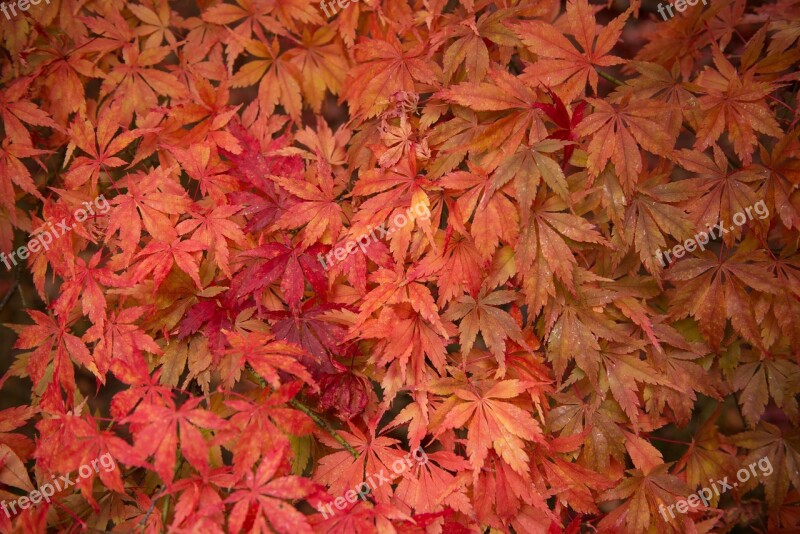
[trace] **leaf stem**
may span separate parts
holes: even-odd
[[[167,494],[164,503],[164,507],[162,513],[162,526],[166,526],[168,519],[169,516],[170,494]]]
[[[601,77],[617,86],[621,86],[624,85],[624,82],[608,74],[602,70],[598,68],[596,68],[596,70],[600,76]]]
[[[319,427],[325,431],[330,435],[351,454],[354,458],[358,458],[359,454],[332,426],[309,407],[300,401],[294,398],[287,401],[290,405],[307,415]],[[264,387],[269,387],[262,377],[256,373],[254,369],[248,363],[247,369],[249,373],[260,386]]]

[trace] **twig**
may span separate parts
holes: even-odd
[[[318,426],[327,432],[355,458],[358,458],[359,454],[337,431],[330,426],[328,422],[323,419],[309,408],[301,402],[295,399],[290,399],[289,404],[309,416],[314,422]]]
[[[166,486],[159,494],[153,498],[152,502],[143,519],[140,523],[146,530],[147,522],[155,507],[158,500],[164,495],[166,491]]]
[[[289,404],[302,412],[312,419],[315,424],[329,434],[355,458],[359,458],[359,453],[326,421],[322,418],[309,407],[297,399],[290,399]],[[262,377],[258,375],[248,363],[247,370],[257,383],[263,387],[269,387]]]
[[[15,270],[14,280],[10,289],[9,290],[0,302],[0,312],[4,309],[10,299],[17,290],[19,286],[20,280],[20,271],[18,267]]]

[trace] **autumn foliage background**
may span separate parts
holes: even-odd
[[[654,5],[520,0],[361,0],[326,19],[317,3],[307,0],[143,2],[52,0],[0,21],[0,249],[8,255],[45,222],[66,221],[74,229],[2,276],[2,349],[0,389],[0,499],[8,501],[109,451],[118,465],[10,518],[0,512],[1,532],[448,532],[796,532],[800,525],[798,406],[800,338],[798,78],[800,3],[711,0],[663,22]],[[766,455],[776,470],[665,522],[658,510]],[[655,255],[763,200],[769,212],[663,268]],[[317,259],[421,204],[431,211],[326,269]],[[392,478],[369,496],[326,518],[316,510],[383,470]],[[421,445],[430,460],[394,476],[391,463]],[[112,207],[79,223],[73,217],[76,208],[102,194]]]

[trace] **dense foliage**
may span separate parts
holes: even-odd
[[[584,0],[366,0],[318,5],[312,0],[185,1],[23,0],[0,19],[0,249],[4,254],[4,338],[0,424],[0,499],[12,503],[61,475],[82,474],[46,501],[0,513],[1,532],[450,532],[728,532],[740,526],[776,532],[800,527],[800,443],[797,396],[800,391],[800,126],[798,117],[800,2],[676,1],[669,18],[650,5],[590,4]],[[668,506],[764,457],[775,467],[683,513],[663,513]],[[109,453],[116,467],[83,476],[82,467]]]

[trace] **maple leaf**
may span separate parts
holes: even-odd
[[[250,471],[259,458],[267,458],[282,446],[289,446],[291,437],[311,434],[313,425],[309,417],[297,410],[289,408],[286,404],[300,389],[300,382],[294,382],[282,387],[272,393],[265,389],[255,399],[230,399],[224,403],[236,412],[229,419],[229,426],[216,434],[215,441],[223,444],[232,451],[234,458],[234,473],[241,474]]]
[[[476,140],[480,143],[480,133],[485,126],[479,123],[478,114],[471,110],[462,107],[452,106],[453,119],[441,121],[432,128],[427,138],[431,148],[437,151],[436,156],[431,163],[429,175],[434,178],[452,170],[459,165],[467,154],[472,141]]]
[[[596,502],[596,496],[598,492],[607,489],[614,484],[609,479],[597,473],[578,464],[568,462],[556,456],[552,458],[542,457],[539,462],[544,476],[549,482],[555,493],[562,499],[569,503],[570,508],[582,513],[597,513]],[[572,440],[575,436],[571,436],[568,440]],[[559,450],[559,445],[553,448]],[[548,508],[546,513],[551,511]]]
[[[116,100],[102,108],[98,113],[96,123],[92,123],[89,118],[84,115],[76,116],[69,129],[70,141],[64,161],[65,167],[77,147],[89,156],[79,156],[70,164],[70,168],[65,177],[66,184],[72,188],[76,188],[90,181],[92,190],[96,190],[100,172],[126,165],[126,161],[116,156],[142,134],[141,130],[129,130],[115,135],[122,125],[117,115],[120,107],[120,100]]]
[[[455,333],[452,323],[441,321],[429,292],[419,283],[409,288],[407,302],[393,307],[387,307],[382,310],[378,318],[367,320],[359,329],[359,337],[367,339],[376,337],[379,341],[370,359],[379,366],[390,365],[389,370],[382,382],[387,403],[394,398],[401,386],[421,383],[429,373],[429,362],[439,375],[444,375],[447,355],[447,340]],[[353,337],[356,331],[354,326],[349,336]]]
[[[455,510],[467,514],[471,513],[472,508],[463,489],[468,482],[467,471],[469,467],[469,463],[461,457],[451,452],[445,451],[437,451],[430,453],[425,453],[424,462],[418,461],[409,471],[408,475],[401,480],[395,492],[395,502],[400,502],[399,509],[404,510],[413,510],[417,514],[433,513],[447,509]]]
[[[35,490],[31,481],[22,461],[18,456],[11,448],[4,444],[0,444],[0,481],[5,485],[23,490],[29,492]]]
[[[797,402],[792,392],[792,377],[800,374],[800,369],[795,363],[784,360],[759,360],[755,354],[747,354],[742,357],[732,376],[730,382],[735,391],[740,391],[739,400],[745,421],[753,428],[761,419],[770,396],[774,399],[776,405],[785,411],[792,420],[798,420],[798,407]]]
[[[491,70],[488,76],[489,81],[480,83],[465,83],[455,86],[448,87],[438,92],[435,96],[444,100],[478,111],[512,111],[476,131],[469,147],[473,150],[482,152],[502,145],[504,154],[513,153],[524,140],[527,145],[541,140],[548,136],[543,120],[543,112],[536,102],[536,92],[519,79],[502,70]]]
[[[697,392],[720,400],[722,387],[720,373],[710,373],[702,367],[703,359],[709,352],[707,344],[699,342],[689,342],[675,329],[661,322],[656,322],[653,326],[653,331],[665,346],[663,352],[650,349],[648,361],[668,380],[669,386],[651,386],[654,404],[659,407],[668,404],[675,413],[677,421],[688,422],[691,418],[693,407],[697,399]]]
[[[101,38],[93,42],[84,42],[82,46],[75,46],[75,41],[65,37],[43,43],[39,50],[42,61],[42,71],[40,75],[46,97],[45,108],[63,130],[69,115],[86,106],[84,82],[90,79],[105,77],[102,69],[96,66],[94,62],[86,57],[98,49],[103,49],[105,39]],[[116,28],[110,20],[114,20],[112,11],[109,15],[109,24],[98,33],[110,37],[122,33],[126,34],[122,41],[129,42],[133,36],[128,26],[123,23]],[[87,17],[88,27],[95,18]],[[117,42],[108,48],[116,48]]]
[[[319,404],[321,408],[328,410],[334,409],[337,416],[346,421],[353,419],[356,415],[363,413],[369,399],[367,391],[367,381],[362,377],[356,375],[339,364],[336,372],[324,375],[320,382],[321,391]]]
[[[140,403],[159,405],[168,405],[172,398],[172,390],[159,384],[159,371],[151,375],[148,371],[144,358],[136,358],[131,361],[116,359],[111,362],[111,371],[121,382],[131,386],[115,395],[111,403],[111,414],[115,417],[120,419],[126,416]]]
[[[372,232],[386,222],[395,211],[410,214],[420,205],[425,206],[429,212],[431,203],[425,186],[431,185],[429,181],[418,172],[419,164],[415,151],[411,151],[395,165],[387,169],[373,169],[361,174],[353,189],[353,195],[374,195],[363,202],[351,222],[350,234],[355,236]],[[408,241],[408,232],[415,226],[408,223],[405,227],[396,229],[392,235],[392,248],[396,259],[406,252]],[[398,248],[395,244],[399,238],[405,238],[406,248]],[[430,231],[430,219],[427,223],[427,230]],[[418,224],[415,217],[414,223]]]
[[[37,423],[37,430],[52,439],[40,441],[36,451],[39,467],[46,472],[58,472],[67,473],[79,470],[81,465],[88,465],[104,456],[108,456],[111,461],[110,469],[106,467],[106,458],[102,460],[103,470],[93,470],[89,476],[80,476],[76,483],[93,508],[97,505],[92,493],[95,479],[99,478],[101,483],[116,492],[124,493],[122,474],[117,461],[125,456],[129,450],[128,444],[112,432],[100,429],[97,421],[91,415],[79,416],[65,413],[62,417],[42,420]]]
[[[529,305],[536,314],[550,297],[555,296],[554,275],[569,288],[574,288],[573,274],[577,263],[565,239],[590,243],[605,243],[605,239],[597,232],[587,220],[572,214],[559,212],[565,205],[554,196],[542,202],[540,194],[535,203],[527,224],[523,226],[520,236],[520,242],[515,253],[516,268],[526,274],[524,282]]]
[[[210,144],[195,144],[186,150],[175,147],[173,152],[181,167],[191,178],[199,181],[201,194],[210,196],[216,203],[221,204],[226,192],[235,188],[235,179],[227,173],[229,167],[221,161],[216,151],[212,151]]]
[[[676,313],[691,313],[699,322],[700,330],[708,340],[713,349],[719,350],[727,317],[731,320],[733,328],[754,346],[763,350],[764,346],[754,315],[752,302],[746,291],[746,287],[769,294],[777,292],[772,275],[750,261],[759,259],[760,255],[756,252],[738,251],[728,258],[720,259],[707,252],[698,258],[688,258],[675,265],[668,275],[668,280],[684,282],[676,293],[675,308]]]
[[[224,25],[246,19],[234,28],[226,28],[232,33],[227,40],[227,48],[229,69],[244,50],[244,42],[252,37],[254,31],[259,35],[263,35],[263,30],[280,35],[286,34],[285,26],[279,23],[271,16],[274,6],[273,2],[265,2],[253,3],[246,0],[237,0],[237,5],[222,3],[212,6],[202,12],[203,20],[216,25]]]
[[[624,220],[619,221],[619,231],[623,236],[623,240],[629,244],[633,243],[645,267],[656,276],[660,276],[660,270],[655,261],[663,262],[659,252],[666,247],[665,234],[671,235],[680,242],[690,237],[694,228],[689,221],[686,212],[676,205],[693,197],[696,192],[691,187],[698,183],[690,179],[677,182],[667,182],[664,175],[656,175],[638,184],[634,195],[626,209]]]
[[[205,210],[201,209],[191,213],[192,218],[182,221],[176,228],[177,232],[182,235],[192,231],[191,240],[203,244],[207,250],[212,251],[214,260],[226,276],[231,277],[231,272],[229,264],[229,240],[243,247],[246,243],[246,237],[236,222],[229,220],[242,209],[238,206],[222,205]]]
[[[303,30],[302,39],[298,42],[298,46],[287,51],[286,58],[297,66],[301,81],[301,87],[303,95],[315,113],[320,113],[326,89],[335,95],[340,93],[348,68],[344,53],[339,42],[334,40],[335,34],[333,29],[328,26],[323,26],[312,33],[307,29]]]
[[[144,6],[135,4],[128,4],[128,7],[134,15],[144,23],[136,29],[137,36],[147,36],[144,45],[144,49],[159,47],[165,39],[173,47],[177,45],[177,39],[170,29],[170,18],[171,12],[169,4],[161,4],[157,8],[157,12]]]
[[[621,35],[624,25],[634,6],[629,7],[624,13],[614,19],[599,32],[590,6],[587,0],[568,0],[566,7],[566,14],[571,34],[581,47],[579,51],[556,27],[542,21],[526,21],[510,24],[511,28],[521,40],[523,44],[540,57],[536,62],[527,66],[521,78],[535,85],[542,85],[552,89],[566,103],[570,103],[583,92],[588,81],[594,92],[597,93],[598,74],[594,68],[611,66],[624,63],[623,59],[609,54]]]
[[[771,213],[777,213],[784,225],[790,228],[800,228],[800,205],[797,204],[796,195],[792,193],[796,184],[800,183],[800,165],[795,158],[791,157],[792,146],[797,144],[798,129],[778,140],[770,154],[761,146],[760,157],[762,163],[768,170],[768,176],[762,187],[763,197],[771,200]]]
[[[27,372],[36,387],[45,379],[53,384],[60,383],[70,398],[75,390],[74,370],[72,361],[83,366],[100,380],[104,380],[84,343],[76,336],[70,333],[65,320],[55,318],[35,310],[27,310],[35,325],[12,325],[19,336],[13,348],[36,349],[26,354]],[[48,369],[52,364],[52,375],[48,377]]]
[[[465,225],[472,217],[470,232],[475,241],[475,245],[485,262],[494,252],[499,241],[516,242],[518,228],[517,213],[512,202],[503,194],[495,194],[495,180],[490,179],[484,170],[472,167],[471,172],[458,171],[445,175],[438,184],[448,189],[466,190],[455,203],[453,216],[459,216]]]
[[[12,143],[10,137],[3,140],[0,146],[0,180],[0,203],[7,212],[12,223],[17,223],[17,213],[14,202],[16,195],[14,189],[14,184],[26,192],[39,199],[43,198],[32,178],[31,174],[21,159],[44,154],[48,152],[20,144]]]
[[[135,175],[129,176],[120,181],[120,186],[127,188],[127,194],[114,196],[110,203],[115,207],[109,217],[109,223],[106,229],[106,240],[119,231],[121,253],[120,262],[127,266],[134,254],[142,235],[143,227],[151,236],[166,236],[175,233],[174,225],[169,217],[185,213],[191,205],[190,201],[184,189],[169,179],[171,168],[159,167],[145,175]]]
[[[320,438],[336,451],[321,458],[313,479],[326,485],[332,495],[343,495],[348,490],[356,488],[368,478],[382,476],[394,481],[398,476],[391,468],[394,462],[401,461],[405,465],[405,461],[402,451],[395,447],[400,441],[381,434],[377,435],[373,424],[369,425],[367,434],[351,423],[347,423],[350,431],[339,430],[341,437],[357,451],[358,457],[354,458],[350,452],[342,448],[342,445],[327,438]],[[375,486],[371,494],[380,503],[389,503],[394,492],[390,484],[367,483],[369,487]]]
[[[438,434],[447,429],[466,426],[468,430],[467,454],[476,475],[483,466],[490,449],[494,449],[501,458],[516,472],[522,474],[528,474],[528,455],[525,451],[525,441],[544,443],[544,438],[538,424],[529,413],[506,399],[516,399],[524,390],[524,384],[517,380],[503,380],[483,390],[461,387],[454,390],[451,398],[440,408],[444,414]]]
[[[605,369],[610,391],[636,428],[638,424],[641,403],[639,399],[640,391],[637,383],[657,385],[671,385],[668,381],[659,375],[654,368],[641,360],[637,352],[627,346],[601,351],[602,362]]]
[[[32,147],[33,145],[30,133],[25,125],[46,127],[58,130],[60,126],[48,114],[32,102],[28,101],[24,98],[33,80],[33,77],[21,77],[0,91],[0,116],[3,122],[3,128],[9,140],[15,144]]]
[[[352,116],[364,119],[374,117],[388,107],[391,97],[399,92],[417,93],[415,81],[430,86],[435,86],[437,81],[441,76],[441,71],[436,64],[430,62],[424,57],[425,47],[420,45],[414,46],[405,46],[390,32],[388,40],[373,39],[357,44],[354,48],[357,65],[349,70],[342,97],[350,103]]]
[[[231,172],[250,185],[256,188],[261,194],[256,194],[246,191],[235,191],[229,194],[232,203],[245,206],[242,214],[253,215],[244,230],[248,232],[264,228],[276,220],[284,210],[289,209],[293,203],[280,187],[276,189],[269,176],[291,177],[299,181],[303,179],[304,164],[301,158],[295,155],[289,156],[274,154],[284,147],[285,139],[272,140],[267,149],[267,155],[263,154],[259,141],[238,122],[231,122],[228,129],[242,147],[242,151],[237,155],[224,150],[222,154],[233,163],[234,167]]]
[[[706,487],[708,480],[720,480],[729,473],[736,471],[738,460],[726,451],[722,450],[720,446],[725,438],[719,432],[714,422],[718,414],[715,410],[713,415],[704,423],[689,447],[676,464],[676,471],[685,465],[686,481],[690,488],[700,488]],[[715,494],[709,500],[712,506],[717,506],[720,496]]]
[[[289,504],[293,501],[302,499],[317,491],[316,485],[306,478],[295,476],[278,476],[285,458],[285,448],[280,448],[263,461],[255,472],[248,472],[242,481],[225,501],[229,503],[235,503],[230,513],[229,521],[232,531],[240,532],[246,520],[252,523],[252,528],[256,531],[267,531],[271,528],[282,534],[312,534],[312,530],[306,516]],[[251,518],[253,508],[256,516]]]
[[[575,130],[578,124],[582,122],[587,105],[585,100],[576,105],[571,114],[565,105],[558,96],[549,89],[548,94],[554,102],[551,104],[536,103],[536,107],[542,110],[559,128],[550,134],[549,138],[561,140],[568,142],[573,142],[577,141],[577,134]],[[562,167],[565,169],[576,147],[572,144],[566,144],[564,148]]]
[[[779,286],[789,290],[764,297],[764,301],[771,301],[774,316],[780,331],[789,338],[791,346],[797,347],[800,342],[800,332],[790,318],[796,317],[798,302],[794,297],[800,293],[800,285],[798,285],[798,270],[800,266],[785,253],[781,253],[780,257],[774,259],[771,269],[777,276]],[[771,340],[768,335],[767,344]]]
[[[681,480],[667,472],[668,464],[663,464],[654,468],[647,474],[642,473],[639,469],[627,471],[631,476],[623,479],[619,485],[600,496],[600,501],[608,501],[620,499],[626,499],[625,503],[616,509],[613,515],[606,516],[601,522],[602,527],[615,522],[618,526],[624,521],[628,532],[646,532],[650,526],[660,524],[663,520],[661,516],[657,511],[661,505],[668,507],[676,504],[678,500],[689,494],[691,490]]]
[[[68,317],[80,296],[83,313],[95,324],[102,325],[106,317],[106,309],[107,303],[100,284],[108,286],[120,285],[117,278],[107,267],[98,267],[101,257],[99,251],[90,260],[88,264],[81,258],[76,259],[76,268],[74,278],[66,280],[61,289],[62,293],[52,304],[55,314]]]
[[[487,294],[483,290],[477,298],[467,295],[462,296],[450,305],[443,318],[447,320],[460,319],[459,328],[460,334],[459,343],[464,357],[469,354],[474,344],[478,331],[482,332],[482,337],[489,349],[497,359],[499,364],[497,372],[497,377],[505,376],[505,354],[506,348],[505,339],[509,338],[526,347],[521,330],[509,314],[498,307],[507,304],[516,298],[515,293],[511,291],[497,291]]]
[[[340,305],[321,302],[317,299],[312,299],[305,302],[298,308],[290,312],[284,311],[268,312],[267,316],[274,320],[273,329],[276,337],[300,345],[319,360],[326,360],[328,353],[334,354],[339,353],[346,334],[346,328],[337,323],[336,317],[330,312],[341,309]]]
[[[373,504],[367,501],[357,500],[354,504],[346,503],[344,511],[326,519],[321,516],[313,516],[310,521],[316,529],[327,534],[334,534],[340,532],[351,532],[359,534],[368,534],[376,531],[378,527],[393,525],[402,521],[413,521],[414,526],[419,524],[408,515],[403,513],[393,505],[383,503]],[[411,529],[411,523],[407,523]]]
[[[155,239],[149,242],[133,259],[143,258],[132,267],[132,282],[137,283],[152,275],[155,290],[163,283],[173,265],[177,265],[181,270],[189,275],[195,283],[199,290],[203,288],[199,276],[199,261],[192,255],[208,248],[206,244],[190,239],[182,241],[174,229],[163,237],[167,240]]]
[[[233,385],[245,363],[249,365],[274,388],[278,388],[281,382],[277,371],[293,374],[312,386],[314,382],[305,367],[297,360],[306,354],[300,346],[282,341],[276,341],[272,335],[259,332],[225,332],[231,347],[225,351],[230,360],[224,365],[223,374],[223,380],[229,387]]]
[[[513,46],[518,45],[519,41],[514,35],[502,22],[514,14],[513,10],[507,9],[499,9],[493,12],[485,12],[477,18],[471,13],[458,24],[445,24],[439,34],[433,37],[434,42],[441,40],[456,38],[445,50],[443,55],[444,75],[444,82],[449,82],[457,70],[462,64],[468,80],[472,82],[478,82],[483,79],[489,67],[490,61],[489,51],[485,39],[498,45]]]
[[[127,44],[121,49],[122,62],[115,57],[111,67],[101,86],[101,96],[113,94],[118,105],[115,110],[120,124],[130,124],[135,109],[141,109],[158,106],[158,95],[168,95],[175,99],[182,99],[188,95],[187,89],[174,75],[156,68],[170,52],[170,47],[157,47],[140,50],[138,44]]]
[[[209,288],[210,294],[205,295],[208,299],[193,303],[188,309],[180,322],[177,335],[180,340],[201,330],[204,337],[208,338],[212,350],[219,355],[225,348],[226,340],[223,330],[232,330],[236,318],[245,311],[243,306],[239,305],[229,291],[222,292],[217,288]],[[192,292],[192,299],[194,299],[194,292]],[[216,296],[221,293],[221,297]]]
[[[704,116],[697,132],[695,147],[702,150],[712,145],[720,136],[725,128],[728,132],[736,153],[746,166],[752,161],[752,153],[756,144],[756,132],[776,137],[782,137],[782,132],[765,102],[765,97],[774,91],[778,85],[773,83],[756,81],[752,71],[746,71],[742,77],[722,54],[718,47],[713,47],[712,54],[716,70],[706,67],[696,80],[704,95],[698,100]]]
[[[318,159],[317,184],[277,176],[272,179],[284,189],[301,199],[291,210],[285,211],[275,223],[276,228],[286,229],[303,227],[303,247],[309,247],[319,240],[322,235],[326,233],[334,240],[338,238],[342,228],[343,210],[336,200],[335,184],[329,168]]]
[[[272,242],[251,250],[240,253],[239,258],[255,260],[247,267],[238,273],[231,282],[231,290],[240,300],[254,293],[259,294],[280,278],[280,286],[286,301],[294,308],[298,306],[305,290],[306,279],[318,293],[324,295],[327,291],[327,281],[323,267],[317,258],[321,256],[322,247],[318,244],[304,250],[300,245],[283,244]]]
[[[698,228],[704,226],[712,228],[719,222],[723,228],[716,230],[717,236],[722,235],[723,242],[730,247],[743,232],[740,228],[731,224],[733,216],[738,212],[742,212],[758,203],[759,197],[750,184],[764,179],[765,173],[753,168],[731,171],[728,167],[728,162],[720,149],[715,147],[713,160],[704,154],[684,149],[677,154],[676,159],[679,165],[699,176],[687,185],[694,186],[703,193],[686,203],[686,208]]]
[[[24,458],[28,458],[34,450],[35,446],[32,440],[24,434],[11,431],[24,427],[30,419],[36,415],[36,408],[25,406],[17,406],[0,411],[0,444],[7,447],[19,457]]]
[[[567,438],[573,435],[580,435],[585,432],[586,436],[581,440],[583,446],[578,462],[597,472],[607,472],[612,461],[624,463],[626,451],[624,446],[625,436],[621,426],[628,423],[624,414],[617,404],[611,401],[598,402],[579,391],[575,393],[555,395],[559,405],[548,413],[548,428],[561,432],[560,437]]]
[[[269,44],[254,40],[248,40],[243,48],[258,59],[243,64],[239,70],[231,79],[231,86],[235,88],[251,86],[258,83],[259,105],[264,113],[271,114],[279,102],[293,118],[299,119],[301,108],[300,82],[301,74],[298,68],[286,55],[280,56],[278,42],[276,38]]]
[[[166,405],[143,402],[125,420],[130,426],[135,439],[132,453],[140,463],[150,456],[154,457],[154,470],[168,485],[173,481],[175,474],[176,453],[179,445],[184,458],[196,469],[203,474],[208,473],[208,451],[205,440],[199,429],[221,430],[227,423],[213,413],[198,407],[203,398],[191,399],[177,408],[171,400]]]
[[[613,96],[620,95],[614,100],[621,100],[628,98],[663,102],[665,106],[664,110],[666,130],[673,140],[678,137],[684,120],[693,125],[697,124],[699,117],[697,97],[688,89],[688,83],[679,81],[679,67],[677,63],[668,69],[656,63],[634,61],[628,64],[641,76],[626,81],[626,85],[618,89]]]
[[[701,9],[687,10],[689,16],[680,16],[671,18],[658,26],[658,31],[653,33],[648,41],[639,51],[636,55],[636,59],[656,63],[668,69],[676,67],[683,78],[688,79],[693,75],[700,60],[707,61],[707,54],[702,51],[717,40],[716,32],[710,29],[710,25],[716,14],[725,8],[726,4],[711,4]]]
[[[593,135],[588,147],[587,169],[591,178],[598,177],[609,161],[613,162],[616,173],[620,176],[623,189],[626,193],[632,192],[643,168],[643,162],[639,147],[658,155],[666,157],[671,155],[675,139],[663,126],[666,120],[665,107],[657,105],[645,100],[632,100],[618,107],[596,98],[586,99],[594,108],[594,112],[588,116],[576,127],[576,133],[582,136]]]
[[[771,476],[766,476],[766,468],[760,463],[756,464],[765,476],[752,478],[745,488],[749,488],[759,483],[764,485],[767,501],[771,507],[776,507],[783,502],[787,495],[790,482],[796,489],[800,484],[800,478],[796,470],[791,468],[800,461],[800,450],[796,429],[790,429],[784,432],[778,427],[765,421],[761,421],[756,429],[740,433],[730,437],[733,443],[750,451],[747,456],[740,464],[744,466],[767,458],[771,470],[776,472]]]
[[[227,484],[229,477],[215,469],[216,472],[206,477],[196,475],[184,478],[174,484],[171,494],[177,496],[175,504],[175,512],[171,523],[177,528],[193,528],[202,530],[211,534],[223,534],[224,530],[219,526],[225,524],[225,505],[218,490],[219,485]],[[145,519],[147,511],[137,522],[141,526]]]
[[[223,79],[218,88],[202,77],[193,74],[189,74],[194,102],[186,102],[176,105],[168,120],[171,130],[177,129],[173,123],[178,123],[185,127],[192,125],[188,133],[181,129],[183,144],[192,144],[197,143],[202,146],[212,147],[216,146],[233,154],[239,154],[242,148],[239,142],[227,128],[228,124],[232,122],[240,106],[229,105],[230,97],[229,80]],[[168,146],[174,153],[179,154],[184,151],[180,146]],[[193,152],[195,147],[191,146],[188,151]]]
[[[493,182],[483,200],[489,197],[490,193],[500,189],[513,178],[516,196],[522,212],[520,217],[523,223],[527,223],[529,218],[529,208],[536,198],[539,184],[543,180],[547,186],[557,194],[559,198],[566,201],[569,194],[567,181],[563,171],[555,161],[546,154],[555,152],[563,147],[566,159],[566,154],[571,145],[564,145],[560,141],[545,140],[524,148],[520,147],[515,153],[499,164],[495,172]]]
[[[417,271],[421,277],[437,273],[436,282],[438,289],[438,298],[437,303],[441,308],[448,302],[466,292],[474,295],[478,293],[483,282],[482,278],[484,264],[475,246],[474,241],[469,235],[453,234],[446,246],[438,246],[438,253],[429,255],[418,264]],[[449,276],[440,276],[445,272]]]
[[[478,472],[477,479],[474,483],[474,490],[481,497],[475,501],[476,508],[475,512],[480,521],[484,521],[496,514],[505,523],[516,521],[518,525],[531,524],[524,517],[527,511],[531,510],[546,517],[549,522],[556,519],[555,515],[549,509],[545,501],[547,490],[539,480],[534,481],[526,474],[518,473],[502,460],[496,452],[490,451],[485,468]]]
[[[329,165],[338,169],[346,164],[347,158],[345,147],[353,134],[344,124],[334,131],[321,116],[317,116],[315,128],[308,126],[296,132],[294,141],[309,148],[308,157],[313,160],[322,157]]]

